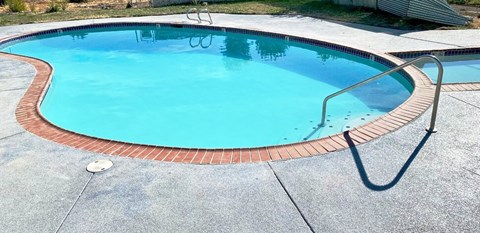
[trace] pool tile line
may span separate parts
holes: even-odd
[[[409,59],[424,55],[433,55],[450,56],[463,55],[467,55],[480,54],[480,48],[460,48],[456,49],[450,49],[444,50],[446,49],[438,50],[433,50],[413,51],[391,52],[390,54],[403,59]]]
[[[27,62],[33,65],[38,72],[16,109],[16,119],[27,130],[45,139],[83,150],[115,156],[171,162],[199,164],[215,164],[252,163],[293,159],[318,155],[349,148],[348,144],[342,133],[323,138],[291,144],[257,148],[225,149],[177,148],[127,143],[87,136],[62,129],[51,123],[40,114],[40,105],[49,87],[54,68],[47,63],[35,58],[4,53],[0,53],[0,56]],[[433,100],[433,86],[427,77],[417,70],[412,68],[407,68],[404,72],[408,79],[415,87],[411,96],[407,101],[391,112],[371,122],[353,129],[349,130],[355,145],[362,144],[394,131],[413,120],[429,108]],[[375,54],[376,61],[392,66],[401,64],[401,60],[387,55]],[[311,39],[304,39],[312,43]]]

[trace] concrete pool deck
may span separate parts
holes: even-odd
[[[480,227],[480,129],[476,126],[480,125],[480,92],[451,92],[442,94],[437,124],[438,133],[430,135],[423,130],[429,123],[430,111],[401,129],[357,147],[320,156],[276,162],[213,166],[167,163],[101,155],[75,149],[42,139],[24,130],[15,120],[15,108],[36,72],[30,64],[0,57],[0,197],[0,230],[7,232],[148,232],[336,232],[353,231],[393,232],[404,231],[451,231],[476,232]],[[381,52],[469,47],[480,47],[480,30],[464,31],[402,32],[387,29],[337,23],[302,17],[213,15],[216,24],[268,30],[289,34],[300,33],[304,36]],[[38,30],[92,23],[88,20],[71,22],[13,26],[0,28],[0,38]],[[134,21],[183,22],[185,16],[172,16],[95,20],[95,22],[119,22]],[[100,158],[106,158],[114,161],[114,167],[103,173],[92,174],[85,171],[86,164]],[[460,34],[471,37],[470,41],[458,41]]]

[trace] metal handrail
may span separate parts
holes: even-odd
[[[192,8],[187,11],[186,15],[189,20],[198,21],[196,22],[200,23],[203,21],[210,23],[208,24],[213,24],[213,21],[208,9],[209,8],[204,8],[199,10],[196,8]],[[209,20],[203,19],[201,17],[201,13],[207,13]],[[192,13],[196,13],[198,19],[191,18],[190,15]],[[209,4],[205,2],[201,4],[205,7]]]
[[[327,101],[337,96],[347,92],[351,90],[365,85],[369,83],[385,76],[403,69],[419,61],[424,60],[432,60],[436,64],[438,68],[438,72],[437,81],[432,112],[430,127],[426,130],[431,133],[436,133],[435,124],[436,118],[441,88],[443,76],[443,66],[440,61],[436,56],[430,55],[423,55],[411,61],[405,63],[389,70],[380,74],[360,82],[327,96],[323,101],[322,114],[322,118],[320,126],[321,127],[325,126],[325,122],[327,107]]]
[[[198,23],[202,23],[201,22],[198,10],[196,9],[198,8],[192,8],[188,10],[186,14],[186,17],[190,20],[197,21]],[[200,19],[195,19],[190,17],[189,14],[191,13],[196,13],[198,18]]]
[[[202,9],[201,9],[198,14],[199,20],[202,21],[208,22],[209,24],[213,24],[213,21],[208,9],[206,8]],[[202,13],[207,13],[207,14],[209,18],[209,20],[206,20],[202,19],[200,15]]]

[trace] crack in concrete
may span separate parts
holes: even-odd
[[[36,75],[22,75],[22,76],[6,77],[0,77],[0,80],[4,80],[15,79],[25,79],[34,77]]]
[[[450,97],[455,99],[461,102],[474,107],[478,109],[480,109],[480,107],[470,103],[458,98],[453,96],[449,94],[448,96],[450,96]]]
[[[10,138],[21,134],[26,132],[27,131],[24,131],[20,132],[7,136],[0,138],[0,140],[2,140]]]
[[[442,45],[453,46],[459,48],[467,48],[467,46],[458,45],[456,44],[452,44],[441,42],[436,41],[432,40],[423,39],[419,38],[411,37],[400,35],[399,37],[408,39],[421,41],[426,42],[438,44]]]
[[[306,224],[309,228],[311,232],[315,233],[311,225],[307,220],[305,216],[301,210],[288,191],[285,186],[276,173],[271,165],[271,163],[269,162],[267,162],[268,165],[274,175],[276,179],[279,183],[288,197],[295,207],[299,213]]]
[[[479,174],[474,171],[468,169],[464,167],[463,168],[463,169],[474,174],[475,175],[480,176],[480,174]]]
[[[28,88],[26,87],[24,88],[16,88],[12,89],[0,90],[0,92],[6,92],[11,91],[24,90]]]

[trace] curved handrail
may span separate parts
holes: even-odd
[[[436,56],[430,55],[423,55],[411,61],[405,63],[382,73],[348,87],[327,96],[323,101],[322,114],[321,124],[318,125],[321,127],[325,126],[325,122],[327,107],[327,101],[337,96],[347,92],[351,90],[365,85],[369,83],[385,76],[403,69],[419,61],[424,60],[431,60],[437,65],[439,72],[438,71],[437,81],[432,112],[431,122],[430,123],[430,127],[426,130],[429,132],[434,133],[436,132],[435,125],[436,118],[441,88],[443,76],[443,66],[440,61]]]
[[[186,14],[186,17],[190,20],[197,21],[198,23],[202,23],[201,22],[198,10],[196,9],[198,8],[192,8],[188,10]],[[199,19],[192,18],[188,15],[192,13],[196,13],[198,18]]]
[[[201,9],[198,14],[199,20],[202,21],[208,22],[209,24],[213,24],[213,21],[210,14],[208,9],[206,8],[202,9]],[[206,13],[208,15],[209,19],[209,20],[202,19],[200,15],[202,13]]]
[[[209,11],[208,8],[199,9],[195,8],[192,8],[187,11],[186,16],[189,20],[198,21],[196,22],[200,23],[203,21],[210,23],[208,24],[213,24],[213,21]],[[207,14],[209,19],[202,19],[201,16],[202,13],[206,13]],[[198,19],[192,18],[190,16],[191,13],[196,13]],[[209,5],[208,4],[207,2],[203,2],[202,5],[203,6],[205,7]]]

